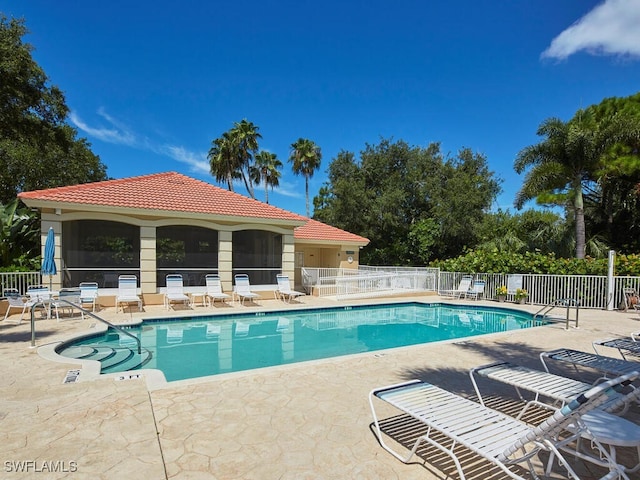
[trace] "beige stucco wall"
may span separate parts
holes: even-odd
[[[218,234],[219,247],[218,254],[218,269],[222,286],[224,291],[230,291],[232,288],[232,241],[232,231],[219,231]]]
[[[318,268],[352,268],[357,269],[359,264],[359,246],[331,245],[325,245],[296,243],[295,247],[295,251],[305,258],[303,266]],[[352,262],[348,261],[351,256]]]
[[[42,213],[42,246],[43,252],[49,226],[53,226],[56,236],[56,263],[61,272],[63,268],[61,255],[62,247],[62,230],[64,221],[81,220],[101,220],[127,223],[140,227],[140,288],[145,300],[156,299],[155,295],[158,291],[156,283],[156,227],[171,225],[185,225],[209,228],[218,232],[218,267],[224,291],[232,290],[233,275],[232,268],[232,254],[233,250],[232,237],[234,231],[249,230],[264,230],[283,234],[282,271],[298,284],[299,280],[299,268],[296,268],[296,255],[301,252],[306,266],[332,268],[357,268],[359,256],[358,247],[335,244],[300,244],[295,241],[293,227],[270,225],[266,219],[264,223],[227,223],[210,221],[200,218],[153,217],[147,212],[140,212],[140,215],[126,215],[104,212],[71,211],[59,212],[44,209]],[[61,288],[61,277],[60,273],[52,278],[52,288],[57,289]],[[352,264],[347,261],[348,256],[354,257]],[[347,251],[354,251],[353,255],[348,255]]]
[[[152,226],[142,226],[140,230],[140,286],[142,294],[150,294],[156,292],[156,227]]]

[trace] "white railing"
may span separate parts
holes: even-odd
[[[336,298],[339,300],[349,298],[361,298],[399,294],[422,291],[426,291],[428,282],[427,275],[418,273],[386,273],[384,274],[370,274],[351,276],[347,276],[336,279]]]
[[[608,295],[608,282],[606,276],[586,275],[557,275],[535,274],[522,274],[522,288],[528,291],[526,303],[537,305],[547,305],[561,299],[574,299],[579,302],[580,308],[601,309],[606,309],[610,303]],[[458,272],[440,272],[440,292],[457,289],[463,275],[472,275],[476,280],[485,280],[485,289],[482,299],[496,299],[496,287],[509,284],[509,274],[474,274]],[[611,304],[615,308],[624,303],[624,289],[629,288],[640,294],[640,277],[613,277],[613,298]],[[513,292],[510,292],[508,300],[513,300]]]
[[[31,285],[37,285],[42,283],[41,272],[0,272],[0,296],[7,288],[17,289],[22,295],[26,294],[27,287]]]
[[[357,269],[320,268],[303,267],[303,277],[307,290],[321,296],[334,296],[338,299],[394,295],[399,293],[424,291],[443,292],[457,289],[463,275],[472,275],[475,280],[484,280],[485,290],[481,298],[488,300],[496,299],[496,286],[510,286],[512,278],[518,276],[518,285],[529,293],[525,303],[536,305],[547,305],[561,299],[573,299],[579,302],[580,308],[598,309],[617,308],[625,302],[624,290],[633,290],[640,295],[640,277],[635,276],[613,277],[613,287],[609,288],[607,277],[591,275],[502,274],[455,272],[441,272],[435,268],[362,266]],[[509,293],[507,300],[514,301],[514,293],[513,289]],[[608,291],[613,291],[610,299]]]
[[[302,274],[304,285],[308,292],[313,292],[323,297],[334,296],[338,299],[373,297],[424,291],[437,291],[437,275],[438,269],[428,268],[378,267],[367,267],[356,269],[322,268],[313,268],[303,267]]]

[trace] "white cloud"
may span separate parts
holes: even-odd
[[[135,135],[130,131],[115,121],[101,109],[97,113],[108,121],[112,125],[109,127],[91,127],[86,123],[74,112],[69,113],[69,118],[74,125],[89,136],[97,138],[102,141],[110,143],[121,144],[131,146],[135,146],[137,142]]]
[[[640,0],[606,0],[600,4],[555,38],[547,49],[541,54],[541,58],[553,58],[562,60],[577,52],[584,50],[591,54],[629,56],[633,57],[640,56]]]
[[[210,175],[210,169],[209,163],[206,157],[206,153],[200,153],[192,152],[181,146],[171,145],[158,145],[145,137],[141,137],[131,130],[122,122],[109,115],[102,107],[96,113],[108,123],[108,127],[94,127],[90,126],[79,117],[75,112],[71,112],[69,116],[72,123],[80,130],[89,136],[108,143],[119,144],[135,148],[139,150],[152,152],[161,155],[165,156],[190,166],[192,171],[201,174]]]
[[[281,180],[276,190],[273,191],[278,194],[290,198],[303,199],[305,198],[304,191],[304,186],[301,191],[298,185],[291,184],[290,182],[284,181]],[[262,186],[263,191],[265,186]],[[271,195],[271,189],[270,192]]]
[[[173,159],[191,166],[193,171],[203,174],[210,174],[210,165],[205,153],[195,153],[187,150],[181,146],[175,146],[167,145],[159,150],[159,153],[163,153]]]

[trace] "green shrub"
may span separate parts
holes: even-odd
[[[577,259],[556,258],[554,254],[542,254],[537,252],[515,253],[504,253],[496,251],[469,251],[463,255],[455,258],[431,262],[429,266],[439,268],[444,271],[515,274],[522,273],[566,275],[606,275],[608,268],[608,260],[591,258]],[[614,274],[618,276],[640,276],[640,254],[616,255]]]

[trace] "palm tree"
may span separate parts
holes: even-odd
[[[575,229],[575,258],[584,258],[586,240],[583,193],[585,188],[594,183],[594,173],[597,169],[606,143],[599,133],[598,126],[591,116],[580,110],[570,122],[563,122],[556,118],[547,119],[540,126],[536,134],[546,137],[541,143],[527,147],[520,151],[515,161],[514,167],[517,173],[522,173],[531,166],[525,177],[522,187],[516,194],[515,207],[519,209],[529,200],[536,199],[541,204],[569,206],[574,211]]]
[[[281,174],[282,162],[278,160],[276,154],[265,151],[260,151],[255,157],[255,164],[252,169],[252,173],[251,177],[257,186],[261,181],[264,182],[265,194],[265,202],[269,204],[268,195],[268,187],[276,187],[279,185],[279,181]]]
[[[305,179],[306,207],[307,217],[310,217],[309,196],[309,180],[315,171],[319,169],[322,155],[320,148],[312,140],[300,138],[291,145],[291,151],[289,161],[292,162],[292,168],[295,175],[303,175]]]
[[[226,182],[229,190],[233,192],[233,180],[242,179],[250,196],[255,199],[252,184],[249,178],[252,165],[253,155],[258,149],[258,139],[262,137],[258,132],[258,127],[246,120],[234,123],[234,127],[220,137],[212,141],[212,146],[208,154],[212,174],[218,182]]]
[[[253,185],[250,179],[251,174],[252,162],[254,153],[258,151],[258,139],[262,138],[258,132],[259,128],[251,122],[244,119],[240,122],[235,122],[230,134],[234,139],[236,148],[235,152],[236,158],[236,163],[240,176],[243,180],[249,194],[251,198],[255,199],[255,195],[253,189]]]
[[[210,162],[211,173],[217,182],[226,182],[229,190],[234,192],[233,185],[233,180],[238,177],[235,161],[236,156],[234,152],[235,151],[234,140],[228,132],[224,132],[221,137],[212,141],[212,146],[208,153],[207,157]]]

